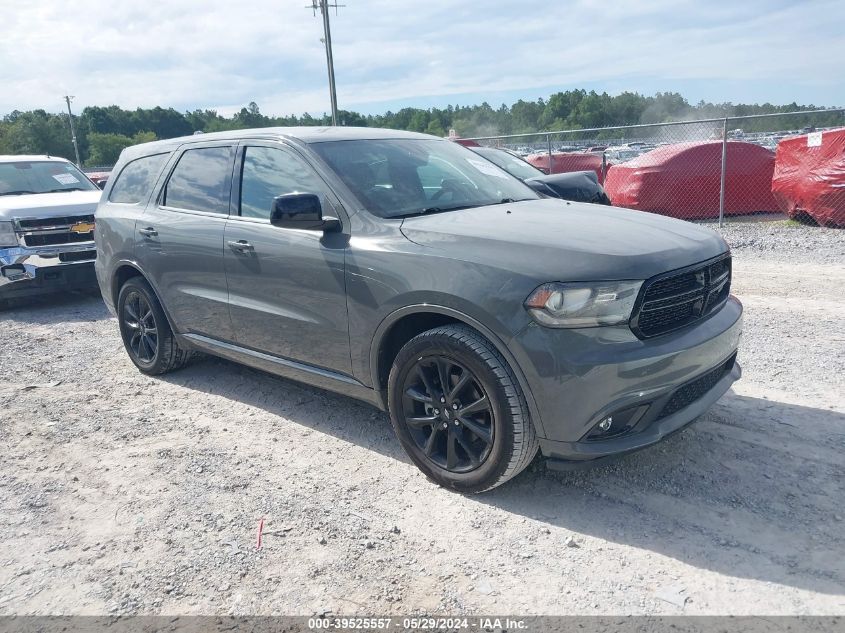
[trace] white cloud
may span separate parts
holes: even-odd
[[[737,82],[764,82],[759,99],[787,100],[824,102],[813,91],[845,101],[838,51],[845,49],[845,38],[838,27],[845,17],[845,6],[837,0],[797,3],[780,0],[717,1],[645,0],[612,3],[605,0],[552,1],[434,0],[401,3],[394,0],[349,0],[332,20],[340,107],[350,108],[381,102],[423,103],[431,95],[481,94],[583,84],[637,86],[642,82],[703,81],[712,85],[711,100],[737,100],[724,91]],[[327,109],[325,60],[320,19],[304,8],[303,0],[254,0],[247,2],[196,0],[148,0],[140,4],[123,0],[40,0],[4,8],[0,33],[0,113],[29,108],[60,109],[62,94],[75,94],[77,109],[89,105],[216,107],[228,112],[254,100],[268,113],[322,112]],[[763,94],[771,81],[771,96]]]

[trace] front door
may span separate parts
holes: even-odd
[[[242,144],[238,150],[240,181],[236,183],[232,214],[225,230],[225,266],[229,291],[230,314],[237,342],[243,346],[296,361],[346,374],[351,373],[344,271],[344,253],[348,240],[344,234],[274,227],[269,220],[274,197],[289,193],[313,193],[319,196],[325,213],[333,215],[338,203],[318,174],[296,151],[280,144],[256,142]]]

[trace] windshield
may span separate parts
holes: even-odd
[[[29,161],[23,160],[12,162],[0,162],[0,195],[19,195],[80,190],[99,190],[76,166],[68,162],[61,161]]]
[[[509,172],[512,175],[522,180],[543,176],[543,172],[537,169],[525,161],[505,151],[492,148],[472,148],[472,150]]]
[[[537,194],[504,171],[460,145],[446,141],[417,139],[393,139],[389,140],[356,140],[313,143],[310,147],[332,168],[365,208],[382,217],[392,218],[538,198]]]

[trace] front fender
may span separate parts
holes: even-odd
[[[508,348],[506,342],[491,329],[475,318],[453,307],[428,303],[407,305],[392,312],[383,319],[377,327],[370,346],[369,359],[370,379],[375,389],[383,394],[388,386],[381,384],[379,373],[379,352],[392,327],[408,316],[419,314],[436,314],[450,317],[473,328],[487,338],[496,349],[504,358],[512,370],[523,392],[538,436],[545,437],[540,412],[530,387],[522,370]],[[386,396],[381,398],[386,402]]]

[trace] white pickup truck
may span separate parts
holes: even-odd
[[[11,304],[20,297],[57,291],[97,286],[93,263],[96,257],[94,238],[94,214],[101,192],[77,167],[65,159],[46,156],[0,156],[0,307]]]

